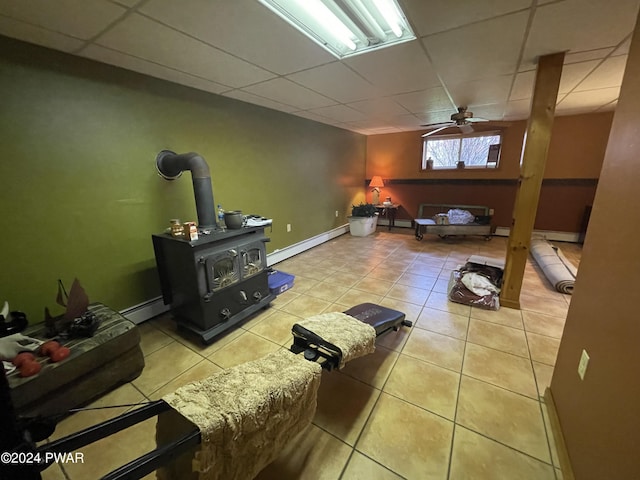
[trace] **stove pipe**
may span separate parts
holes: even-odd
[[[215,228],[217,227],[210,173],[209,168],[205,160],[198,154],[194,152],[180,154],[167,150],[163,150],[156,156],[156,167],[159,174],[166,180],[174,180],[180,177],[183,171],[187,170],[191,171],[198,222],[198,226],[202,228]]]

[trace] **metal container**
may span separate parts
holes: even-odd
[[[244,217],[241,211],[224,211],[224,220],[225,224],[228,229],[239,229],[243,227],[244,223]]]

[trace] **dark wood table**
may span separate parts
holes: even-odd
[[[388,220],[388,230],[395,226],[395,220],[397,211],[401,204],[397,204],[391,203],[393,204],[379,204],[375,205],[375,207],[381,216],[386,216]]]

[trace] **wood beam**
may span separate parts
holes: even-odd
[[[521,169],[507,251],[503,284],[499,302],[505,307],[520,308],[520,295],[537,209],[551,135],[560,80],[565,53],[561,52],[540,57],[538,61],[531,111],[527,126],[521,161]]]

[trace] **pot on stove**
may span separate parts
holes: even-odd
[[[241,211],[236,210],[232,211],[224,211],[224,218],[225,224],[228,229],[239,229],[243,227],[244,223],[244,217]]]

